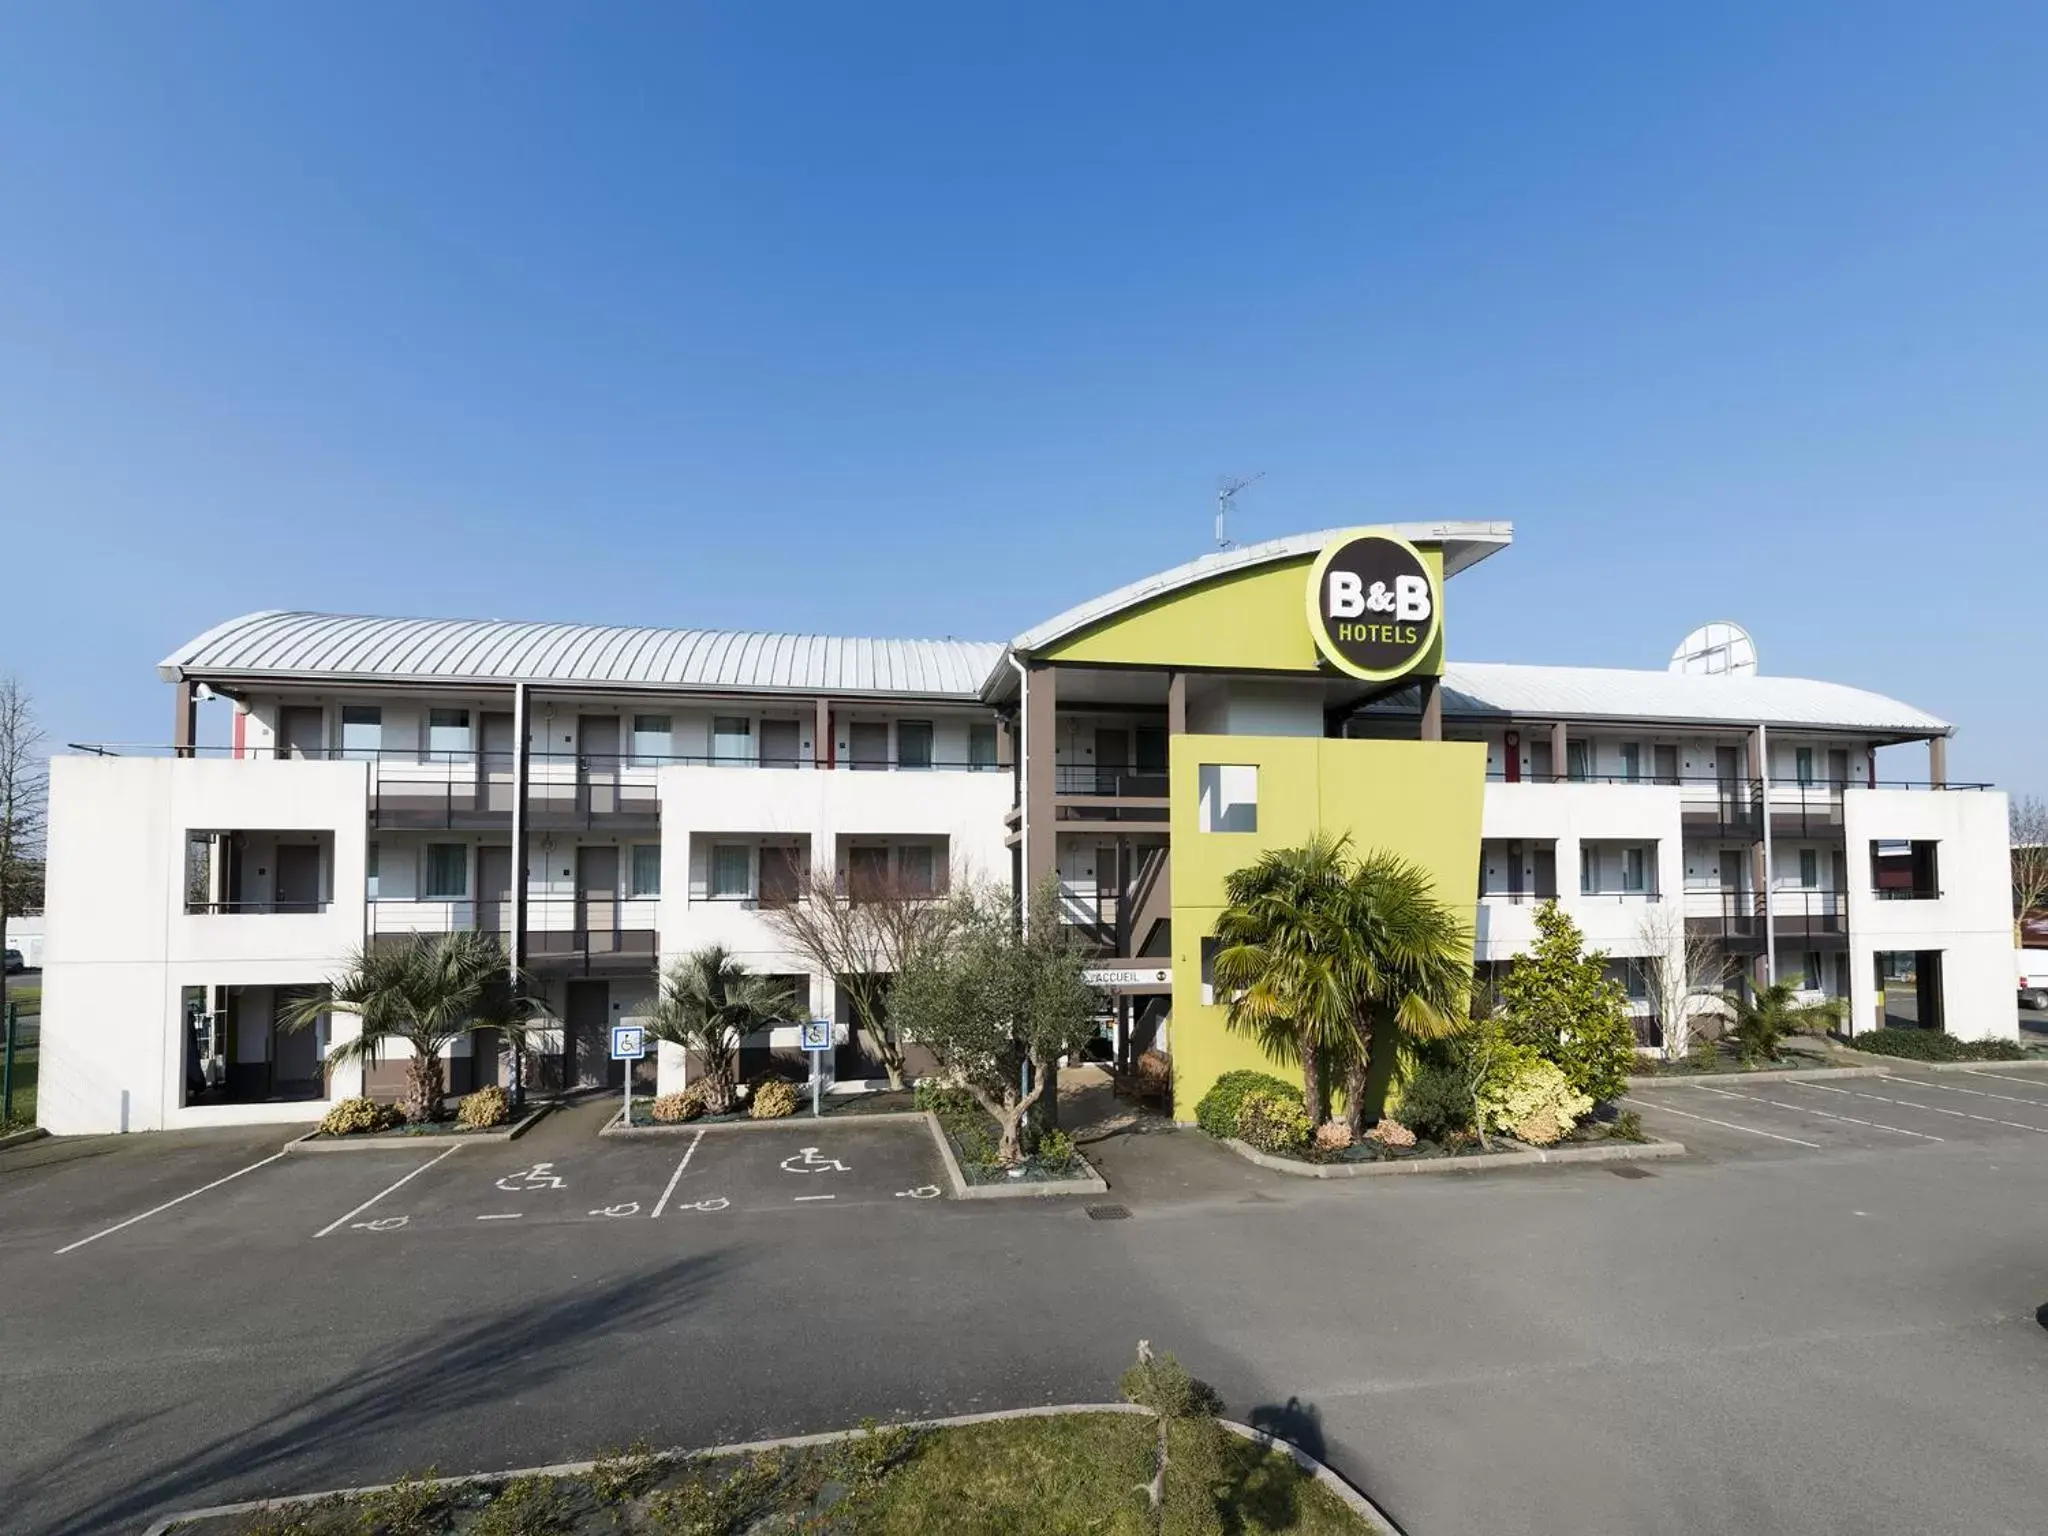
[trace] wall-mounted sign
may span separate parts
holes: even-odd
[[[1171,984],[1171,967],[1119,966],[1089,966],[1084,969],[1085,980],[1092,986],[1104,989],[1126,989],[1167,986]]]
[[[1412,544],[1388,533],[1368,531],[1338,537],[1326,546],[1312,568],[1306,597],[1308,621],[1318,649],[1333,665],[1352,676],[1371,681],[1387,681],[1406,675],[1429,654],[1441,628],[1441,592],[1439,579]]]

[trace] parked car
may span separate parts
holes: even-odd
[[[2016,952],[2018,977],[2018,1000],[2021,1006],[2037,1010],[2048,1010],[2048,950],[2023,949]]]
[[[15,974],[25,970],[25,959],[22,951],[16,948],[10,947],[4,951],[4,969],[7,974]]]

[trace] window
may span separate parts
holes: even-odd
[[[461,709],[434,708],[429,710],[428,750],[433,755],[467,753],[471,747],[469,711]]]
[[[1819,886],[1818,850],[1803,847],[1799,852],[1799,881],[1801,888],[1814,889]]]
[[[365,893],[367,901],[375,901],[379,899],[379,866],[380,854],[379,845],[376,840],[371,840],[366,843],[365,864]]]
[[[1623,891],[1637,894],[1647,890],[1646,870],[1647,866],[1646,851],[1642,846],[1631,846],[1622,850]]]
[[[1802,787],[1811,787],[1815,781],[1815,767],[1814,750],[1810,747],[1798,747],[1795,752],[1795,776],[1798,784]]]
[[[1590,743],[1582,740],[1567,740],[1567,776],[1571,781],[1584,782],[1590,777]]]
[[[655,897],[661,894],[661,849],[659,844],[640,844],[631,846],[628,873],[628,897]]]
[[[1256,765],[1225,765],[1203,764],[1198,766],[1198,793],[1199,827],[1204,832],[1250,833],[1257,831],[1258,771]]]
[[[1815,992],[1826,992],[1822,959],[1820,952],[1808,951],[1803,956],[1804,975],[1803,980],[1803,990]]]
[[[875,901],[884,897],[888,887],[889,851],[886,847],[856,846],[851,849],[847,882],[847,895],[851,902]]]
[[[375,759],[381,750],[381,708],[377,706],[344,705],[341,710],[341,743],[344,757],[358,760]]]
[[[1598,850],[1592,846],[1581,844],[1581,894],[1595,894],[1599,889],[1599,863]]]
[[[760,905],[765,908],[787,907],[800,899],[805,863],[802,850],[794,846],[766,846],[761,849],[758,897]]]
[[[1641,747],[1639,743],[1628,742],[1620,744],[1619,753],[1622,778],[1630,782],[1638,782],[1641,777]]]
[[[673,754],[673,718],[666,714],[635,714],[632,718],[632,732],[631,753],[633,761],[639,765],[651,765]]]
[[[709,895],[714,899],[742,899],[750,897],[753,891],[752,877],[753,851],[748,845],[717,844],[711,849]]]
[[[935,893],[934,872],[935,864],[933,850],[930,846],[907,846],[899,849],[898,860],[900,885],[905,895],[930,895]]]
[[[1201,1000],[1204,1005],[1213,1005],[1216,1001],[1214,981],[1214,960],[1221,946],[1220,940],[1213,936],[1206,936],[1200,939],[1200,970]]]
[[[929,769],[932,765],[933,724],[927,720],[900,720],[897,724],[897,767],[904,769]]]
[[[712,751],[714,762],[722,764],[751,764],[754,760],[752,721],[744,717],[714,717]]]
[[[463,844],[436,843],[426,845],[423,896],[428,899],[462,899],[468,896],[468,847]]]
[[[968,763],[971,770],[993,770],[997,765],[997,733],[994,723],[972,723],[968,730]]]

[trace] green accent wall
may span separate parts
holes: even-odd
[[[1316,555],[1310,553],[1280,564],[1262,566],[1171,593],[1115,615],[1038,653],[1040,659],[1071,664],[1105,664],[1255,672],[1337,673],[1325,667],[1304,618],[1305,587]],[[1443,670],[1443,627],[1436,642],[1411,675],[1440,675]],[[1442,588],[1442,549],[1425,546],[1420,551]]]
[[[1201,941],[1212,934],[1228,874],[1270,849],[1301,844],[1315,830],[1351,834],[1354,850],[1388,849],[1419,864],[1434,877],[1440,896],[1471,920],[1476,908],[1486,749],[1482,743],[1388,741],[1229,735],[1180,735],[1169,741],[1174,981],[1171,1035],[1176,1119],[1191,1122],[1197,1101],[1224,1071],[1254,1067],[1298,1082],[1299,1070],[1272,1061],[1250,1040],[1225,1029],[1223,1007],[1202,1003]],[[1198,771],[1205,764],[1254,765],[1258,770],[1256,832],[1200,831]],[[1381,1090],[1392,1052],[1376,1052],[1375,1094]],[[1294,629],[1300,630],[1297,589]]]

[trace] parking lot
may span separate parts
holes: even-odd
[[[1646,1127],[1699,1153],[1720,1157],[1810,1156],[1838,1152],[2040,1140],[2048,1135],[2048,1074],[1992,1064],[1959,1072],[1934,1072],[1902,1063],[1898,1069],[1871,1076],[1804,1080],[1763,1073],[1632,1087],[1625,1102],[1642,1113]]]
[[[553,1117],[520,1141],[422,1141],[420,1145],[333,1153],[282,1152],[278,1130],[218,1134],[176,1146],[169,1158],[136,1159],[118,1147],[102,1155],[16,1162],[0,1190],[0,1247],[77,1257],[120,1244],[344,1243],[421,1241],[449,1231],[522,1233],[559,1226],[675,1227],[764,1215],[800,1216],[853,1207],[915,1210],[941,1201],[945,1177],[928,1131],[918,1124],[838,1124],[687,1130],[657,1139],[602,1139],[594,1134],[596,1120],[590,1106]]]

